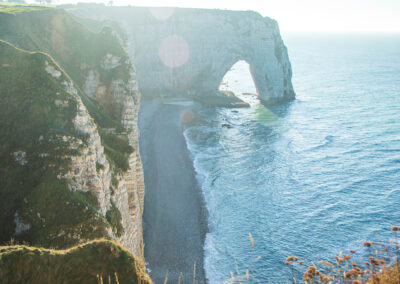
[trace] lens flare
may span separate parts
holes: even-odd
[[[184,123],[188,123],[192,122],[194,118],[194,114],[192,110],[189,109],[184,111],[181,114],[180,119],[181,117],[181,122]]]
[[[185,39],[178,35],[171,35],[162,40],[159,49],[159,56],[163,63],[165,65],[172,68],[179,67],[185,64],[189,58],[189,46]]]

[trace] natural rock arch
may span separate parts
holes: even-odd
[[[250,64],[245,60],[240,59],[233,64],[225,73],[220,82],[219,91],[231,91],[236,93],[237,92],[245,92],[245,94],[256,94],[257,92],[253,75],[250,69]],[[238,72],[238,68],[246,73],[241,73],[240,79],[237,78]],[[242,70],[245,66],[246,70]],[[237,85],[238,82],[241,85]]]
[[[278,25],[276,21],[251,11],[235,11],[173,8],[114,7],[78,5],[78,9],[71,11],[79,16],[110,20],[118,22],[127,33],[128,39],[127,49],[136,67],[139,87],[145,97],[156,96],[186,97],[209,96],[217,92],[220,81],[233,64],[240,60],[248,61],[260,100],[268,104],[290,100],[295,96],[291,82],[292,72],[286,48],[281,38]]]

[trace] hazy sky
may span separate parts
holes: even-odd
[[[151,6],[170,6],[181,7],[214,8],[240,10],[256,10],[264,16],[268,16],[278,20],[282,31],[325,31],[348,32],[400,32],[400,0],[239,0],[202,0],[198,1],[190,0],[114,0],[114,5]],[[81,2],[108,2],[108,0],[79,0]],[[65,2],[71,2],[67,0],[56,0],[56,3]],[[71,0],[76,3],[77,0]]]

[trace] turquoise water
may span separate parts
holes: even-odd
[[[209,213],[210,231],[207,235],[205,247],[205,271],[210,283],[216,283],[230,278],[230,272],[242,274],[251,267],[251,257],[262,256],[254,265],[254,274],[258,283],[283,283],[291,276],[284,263],[287,256],[295,255],[309,263],[321,259],[331,259],[341,251],[355,249],[362,254],[362,241],[377,239],[386,241],[393,236],[389,226],[400,223],[400,35],[303,35],[285,35],[293,70],[293,82],[297,97],[296,101],[267,109],[251,96],[242,96],[251,103],[251,108],[234,111],[229,109],[206,110],[198,111],[196,124],[184,132],[194,161]],[[228,85],[235,92],[255,92],[246,64],[240,62],[226,77]],[[249,231],[254,236],[255,246],[252,253],[248,236]],[[232,128],[225,127],[221,124],[230,124]]]

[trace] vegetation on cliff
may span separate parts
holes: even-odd
[[[8,241],[13,237],[38,245],[50,247],[67,247],[74,244],[73,238],[67,236],[75,233],[74,228],[79,230],[84,239],[104,237],[107,221],[98,214],[98,205],[89,193],[69,191],[66,182],[56,177],[68,170],[70,161],[69,156],[75,154],[82,145],[71,148],[70,144],[80,138],[85,139],[74,129],[73,120],[76,114],[77,101],[56,79],[46,72],[46,63],[57,65],[49,56],[43,53],[31,53],[20,50],[3,41],[0,41],[0,176],[1,183],[0,188],[0,224],[0,242]],[[67,79],[65,74],[60,73],[60,77]],[[60,235],[61,230],[65,233]]]
[[[117,243],[110,241],[91,241],[102,238],[114,238],[119,240],[141,258],[143,253],[135,248],[141,244],[141,227],[126,222],[136,222],[126,210],[129,206],[125,175],[130,168],[130,160],[135,150],[132,132],[136,109],[126,114],[126,106],[137,108],[140,93],[136,90],[135,72],[129,59],[120,43],[123,39],[121,32],[112,28],[99,28],[98,32],[91,31],[63,10],[48,6],[30,5],[0,4],[0,225],[0,246],[14,240],[25,245],[0,247],[0,282],[43,283],[97,283],[101,279],[115,283],[152,283],[145,272],[143,263]],[[124,234],[139,231],[137,244]]]
[[[400,226],[392,226],[392,230],[395,238],[386,244],[381,241],[364,241],[362,244],[364,251],[349,250],[334,257],[333,261],[327,260],[320,260],[318,264],[312,263],[307,268],[304,261],[295,256],[289,256],[286,260],[285,264],[290,267],[292,281],[295,283],[300,282],[300,278],[306,283],[348,283],[359,284],[363,283],[376,284],[394,284],[400,282],[400,245],[397,238],[397,234],[400,230]],[[300,272],[304,270],[304,274],[301,276]]]
[[[101,238],[120,238],[126,229],[122,224],[126,221],[119,210],[128,206],[119,204],[121,199],[118,184],[129,167],[128,158],[134,151],[130,141],[129,130],[122,124],[126,119],[123,109],[126,98],[138,104],[139,94],[134,87],[134,70],[114,30],[106,28],[97,33],[90,31],[64,11],[53,7],[30,5],[0,4],[0,225],[0,245],[8,243],[12,238],[27,245],[0,247],[0,282],[43,283],[97,283],[101,278],[106,282],[110,276],[113,283],[152,283],[145,273],[143,264],[118,244],[110,241],[89,241]],[[87,179],[79,181],[79,174],[84,167]],[[114,193],[119,203],[113,201]]]
[[[101,240],[96,240],[83,245],[76,246],[66,250],[55,250],[17,245],[13,245],[0,247],[0,278],[3,283],[99,283],[132,283],[151,284],[152,282],[146,273],[142,262],[119,244],[113,241]]]
[[[33,12],[40,11],[42,10],[51,8],[51,6],[43,5],[28,5],[24,4],[8,3],[0,3],[0,13],[10,14],[15,15],[19,13],[28,12]]]
[[[80,97],[99,128],[107,130],[114,128],[115,132],[99,131],[110,160],[114,162],[117,168],[125,171],[129,166],[126,157],[132,152],[126,139],[118,139],[123,136],[124,129],[121,124],[122,104],[114,97],[116,92],[112,89],[120,88],[116,91],[125,94],[130,92],[126,89],[132,69],[128,57],[111,28],[104,28],[98,33],[94,33],[78,22],[64,10],[45,6],[36,6],[6,5],[2,4],[4,8],[0,10],[0,34],[0,38],[24,50],[45,52],[52,56],[71,78],[78,89]],[[89,84],[88,79],[92,75],[93,79],[93,93],[89,95],[87,89]],[[108,137],[114,135],[113,140]],[[112,142],[119,140],[119,144]]]
[[[111,29],[104,29],[98,33],[91,32],[64,11],[53,7],[30,5],[0,4],[0,99],[0,208],[0,244],[14,238],[38,246],[64,248],[89,240],[108,236],[107,230],[111,229],[119,236],[123,230],[121,224],[121,214],[115,206],[109,209],[107,216],[100,214],[98,201],[91,192],[70,190],[66,181],[59,177],[68,172],[71,162],[71,156],[78,155],[85,145],[80,145],[79,141],[85,142],[87,137],[81,133],[77,132],[73,124],[79,102],[68,90],[68,86],[63,83],[72,81],[79,97],[85,106],[97,127],[105,153],[111,165],[112,179],[116,180],[117,173],[129,169],[128,157],[134,150],[129,144],[125,129],[121,123],[121,101],[115,95],[131,95],[138,101],[138,94],[131,94],[127,88],[130,74],[133,70],[126,54]],[[94,97],[90,97],[85,90],[90,72],[95,73],[97,88],[103,90],[101,94],[95,89]],[[96,167],[99,172],[104,166],[97,163]],[[52,69],[53,75],[46,70],[49,64]],[[112,188],[119,183],[113,181]]]

